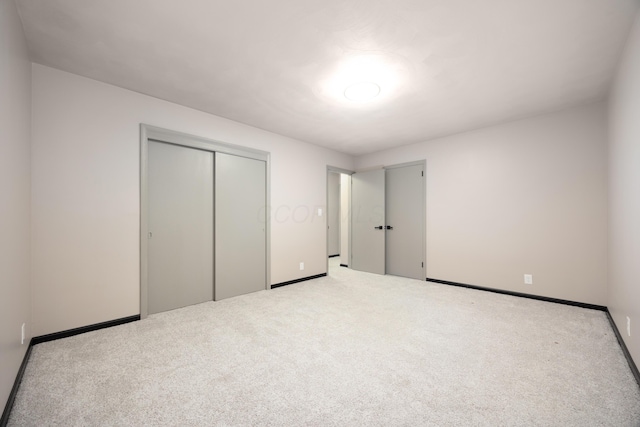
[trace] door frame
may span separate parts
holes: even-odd
[[[140,233],[139,237],[140,247],[140,317],[144,320],[148,315],[148,215],[149,211],[148,200],[148,142],[152,141],[170,144],[212,152],[219,152],[264,161],[266,165],[266,210],[270,204],[270,152],[250,148],[170,130],[141,123],[140,128]],[[265,289],[269,289],[271,281],[270,242],[271,236],[269,211],[265,211],[266,243],[266,268]],[[214,266],[215,264],[215,252],[214,254]]]
[[[325,245],[326,270],[326,274],[329,275],[329,265],[328,250],[329,242],[328,217],[329,195],[329,173],[337,173],[342,174],[351,175],[355,173],[354,171],[333,166],[327,165],[326,177],[325,182],[325,191],[326,195],[325,206],[325,222],[324,220],[326,242]],[[351,234],[349,231],[349,240],[348,244],[349,252],[351,251]],[[349,230],[351,230],[351,219],[350,215],[348,219],[349,223]],[[351,210],[351,206],[349,206],[349,210]],[[342,211],[339,215],[342,216]]]

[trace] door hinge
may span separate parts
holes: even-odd
[[[422,268],[424,268],[424,262],[420,263],[422,264]]]
[[[421,171],[421,176],[424,176],[424,171]]]

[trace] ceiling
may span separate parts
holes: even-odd
[[[357,155],[455,133],[606,97],[619,57],[639,3],[635,0],[202,0],[16,0],[33,61],[258,127],[272,132]],[[367,103],[352,102],[342,95],[351,80],[372,81],[381,87],[380,95]]]

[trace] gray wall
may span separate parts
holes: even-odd
[[[31,305],[30,272],[30,169],[31,66],[19,16],[12,0],[0,0],[0,276],[0,411],[4,406],[30,339]],[[24,345],[20,344],[21,326],[24,322],[27,326],[27,338]]]
[[[637,15],[634,28],[627,43],[626,49],[620,66],[610,100],[609,177],[609,297],[608,304],[613,317],[636,363],[640,366],[640,15]],[[631,336],[627,335],[627,315],[631,320]]]
[[[356,160],[356,167],[360,169],[377,165],[390,165],[426,159],[427,241],[427,277],[513,291],[603,305],[607,304],[607,242],[606,109],[603,102],[525,119],[363,156]],[[525,273],[533,275],[533,285],[525,285],[523,279]]]

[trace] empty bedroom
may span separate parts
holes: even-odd
[[[640,2],[636,0],[375,0],[241,0],[233,2],[194,0],[0,0],[0,380],[1,426],[261,425],[296,426],[640,426]]]

